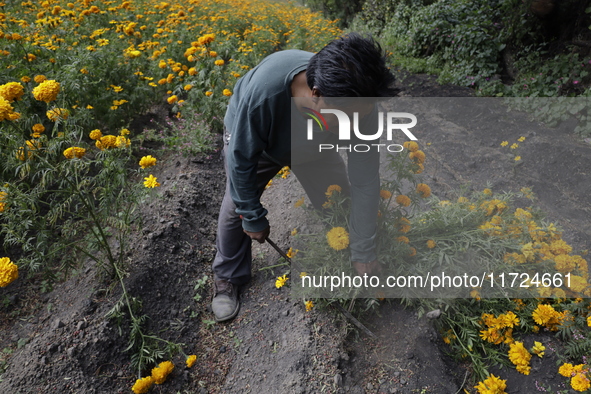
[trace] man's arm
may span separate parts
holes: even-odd
[[[268,142],[269,119],[265,114],[262,105],[251,106],[245,103],[238,111],[233,123],[232,130],[228,130],[230,137],[226,158],[230,185],[230,195],[237,208],[235,212],[241,216],[244,230],[248,233],[255,233],[265,231],[270,226],[266,218],[267,210],[262,206],[257,185],[257,173],[258,161]]]

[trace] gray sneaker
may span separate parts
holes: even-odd
[[[227,280],[216,280],[214,284],[214,296],[212,302],[212,310],[215,316],[215,322],[221,322],[233,319],[238,313],[240,306],[238,298],[238,287]]]

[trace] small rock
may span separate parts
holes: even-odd
[[[367,390],[372,391],[373,391],[374,387],[373,387],[372,383],[368,383],[367,386]]]
[[[426,314],[426,317],[429,319],[435,319],[439,318],[441,314],[441,310],[440,309],[436,309],[436,310],[431,311]]]
[[[81,330],[85,329],[86,327],[86,321],[82,320],[83,321],[79,321],[76,327],[76,330],[80,331]]]
[[[406,385],[407,382],[404,378],[400,380],[400,382],[402,385]]]
[[[342,386],[343,380],[341,374],[337,373],[334,377],[334,384],[339,387]]]
[[[282,312],[283,317],[284,316],[288,316],[289,314],[289,310],[286,310]]]
[[[51,329],[55,330],[65,326],[65,324],[58,318],[54,320],[51,325]]]
[[[398,390],[397,388],[390,388],[389,392],[391,393],[389,394],[395,394],[399,391]]]
[[[67,356],[72,358],[74,356],[74,352],[75,348],[73,347],[71,347],[66,350],[66,352]]]
[[[219,351],[221,352],[219,353],[225,353],[227,349],[226,346],[221,346]]]
[[[40,362],[42,365],[46,365],[48,364],[47,359],[47,357],[45,356],[43,356],[40,361]]]

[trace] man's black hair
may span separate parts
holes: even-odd
[[[386,65],[386,57],[380,45],[371,37],[364,37],[357,33],[350,33],[331,42],[312,57],[309,62],[306,71],[307,83],[311,90],[315,87],[323,97],[386,97],[395,96],[399,91],[392,86],[396,80]]]

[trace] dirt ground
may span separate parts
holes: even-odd
[[[210,265],[215,252],[216,219],[224,188],[223,164],[218,151],[194,159],[170,154],[158,169],[162,185],[150,203],[143,207],[142,230],[133,235],[133,248],[129,254],[128,290],[143,301],[143,313],[148,314],[147,328],[167,339],[185,344],[184,353],[198,355],[198,361],[192,369],[185,368],[183,355],[173,358],[176,368],[164,384],[152,387],[152,393],[455,393],[470,389],[469,367],[447,358],[445,346],[428,317],[418,317],[417,311],[403,308],[397,300],[383,301],[375,311],[358,317],[378,337],[374,339],[355,329],[348,320],[331,306],[306,312],[301,300],[291,299],[288,288],[275,289],[275,278],[285,272],[288,267],[267,268],[279,262],[279,255],[267,245],[256,246],[252,282],[243,291],[241,312],[233,322],[215,325],[209,307],[211,272]],[[39,294],[35,281],[22,278],[0,292],[10,302],[0,305],[0,345],[8,366],[0,378],[0,393],[129,393],[137,377],[130,368],[130,354],[125,352],[127,328],[124,323],[121,336],[116,322],[104,318],[120,294],[119,288],[100,278],[93,264],[84,264],[72,277],[48,293]],[[536,204],[556,223],[565,229],[565,237],[577,250],[591,247],[591,146],[573,136],[541,127],[529,133],[518,166],[499,145],[501,141],[517,139],[502,128],[478,127],[486,122],[467,119],[452,135],[425,129],[416,134],[427,155],[425,181],[440,198],[452,198],[459,185],[478,190],[488,186],[497,191],[517,191],[524,186],[532,188],[537,197]],[[290,230],[311,231],[299,216],[288,215],[285,207],[291,206],[304,194],[292,174],[286,179],[277,179],[264,195],[272,228],[272,237],[284,250],[290,246]],[[533,392],[539,382],[559,387],[554,360],[550,354],[541,365],[535,365],[529,378],[504,369],[510,393]],[[470,89],[436,85],[433,76],[400,75],[400,86],[406,96],[454,97],[471,95]],[[197,281],[208,276],[208,285],[196,289]]]

